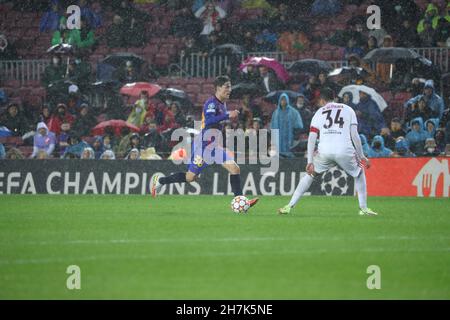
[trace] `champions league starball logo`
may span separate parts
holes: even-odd
[[[350,178],[345,171],[342,170],[337,167],[333,167],[322,176],[321,190],[324,194],[328,196],[333,195],[342,195],[347,193],[349,186],[350,182]]]

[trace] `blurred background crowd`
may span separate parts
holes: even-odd
[[[68,1],[62,0],[0,1],[0,159],[59,158],[152,160],[185,157],[184,149],[172,150],[178,142],[170,139],[173,130],[183,128],[194,138],[194,120],[199,120],[204,101],[214,92],[213,81],[216,75],[227,74],[232,78],[233,90],[228,109],[240,109],[239,120],[225,124],[227,129],[242,129],[246,136],[257,135],[260,129],[279,129],[278,149],[281,157],[304,157],[311,117],[318,108],[317,99],[321,88],[330,87],[336,92],[336,101],[346,103],[356,111],[365,154],[369,157],[405,157],[450,155],[449,98],[450,2],[444,0],[424,1],[396,0],[319,0],[285,1],[253,0],[126,0]],[[367,26],[367,7],[374,4],[381,8],[381,29],[369,30]],[[81,9],[81,29],[69,29],[72,19],[65,9],[75,2]]]

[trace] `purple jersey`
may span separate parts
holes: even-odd
[[[202,131],[206,129],[214,128],[219,130],[223,130],[223,124],[220,123],[221,121],[230,119],[227,111],[226,104],[221,102],[214,96],[206,101],[203,107],[202,116]]]

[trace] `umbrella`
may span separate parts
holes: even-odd
[[[73,47],[72,45],[63,43],[62,44],[58,44],[51,46],[48,50],[47,48],[47,53],[60,54],[68,54],[73,53],[74,48]]]
[[[380,62],[381,63],[388,63],[393,64],[402,59],[408,61],[418,60],[426,65],[431,65],[432,63],[431,61],[418,54],[417,52],[411,49],[405,48],[392,47],[388,48],[381,48],[375,49],[369,52],[363,59],[370,62],[376,63]]]
[[[339,68],[335,69],[328,74],[329,77],[342,76],[340,77],[351,79],[361,78],[362,79],[366,78],[369,74],[365,69],[358,67],[342,67],[344,68]]]
[[[323,71],[324,72],[329,72],[333,69],[332,67],[328,62],[320,60],[314,59],[304,59],[302,60],[296,61],[291,64],[288,68],[289,72],[305,73],[318,74]]]
[[[342,98],[344,94],[344,93],[348,92],[352,93],[353,97],[352,103],[357,104],[359,103],[359,91],[362,91],[371,96],[371,97],[375,102],[378,106],[382,113],[387,106],[387,104],[383,97],[377,92],[372,88],[362,85],[350,85],[341,89],[341,90],[338,95],[338,96]]]
[[[156,95],[156,97],[161,99],[162,100],[175,100],[180,102],[185,105],[190,106],[192,106],[192,102],[191,102],[189,97],[186,93],[185,91],[179,89],[171,88],[167,88],[159,91]]]
[[[137,83],[132,83],[126,84],[120,89],[120,93],[124,95],[127,95],[133,97],[139,97],[141,92],[145,90],[148,94],[150,98],[156,95],[161,89],[162,88],[158,85],[145,82],[135,82]]]
[[[227,43],[229,44],[226,44],[220,45],[212,49],[209,54],[210,56],[215,55],[245,55],[245,51],[243,47],[235,44]]]
[[[268,102],[277,104],[280,96],[281,94],[286,93],[288,96],[290,100],[291,106],[295,100],[301,95],[300,93],[289,90],[279,90],[277,91],[273,91],[267,94],[264,98],[264,100]]]
[[[109,127],[113,128],[115,134],[119,136],[121,133],[122,128],[126,127],[135,132],[139,132],[140,130],[139,128],[123,120],[107,120],[109,121],[105,121],[101,122],[95,126],[92,130],[92,134],[95,135],[102,135],[105,133],[105,129]]]
[[[278,78],[284,82],[287,82],[289,79],[289,75],[287,71],[281,63],[274,59],[265,57],[250,57],[245,60],[242,63],[239,68],[240,70],[245,72],[248,65],[260,66],[262,65],[267,67],[273,70],[276,74]]]
[[[248,82],[242,82],[233,86],[232,85],[230,98],[233,99],[237,99],[242,98],[243,95],[247,95],[256,96],[261,94],[262,92],[261,87],[254,83]]]
[[[131,61],[136,68],[140,68],[145,62],[145,60],[141,57],[132,53],[127,52],[124,52],[120,53],[116,53],[109,55],[101,61],[99,62],[111,65],[117,68],[123,65],[127,61]]]

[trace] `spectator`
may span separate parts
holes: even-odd
[[[7,151],[6,156],[5,158],[8,160],[16,160],[23,159],[25,158],[21,151],[19,149],[12,147],[14,148],[11,148]]]
[[[398,137],[395,144],[395,150],[392,156],[393,157],[415,157],[416,155],[409,150],[409,146],[407,140],[403,137]]]
[[[344,59],[349,59],[347,58],[351,55],[355,55],[359,57],[363,57],[364,56],[364,52],[362,48],[357,46],[356,41],[354,38],[350,38],[347,43],[347,47],[344,50]]]
[[[92,69],[90,63],[85,61],[81,56],[77,56],[72,62],[69,66],[68,79],[73,83],[83,92],[89,89],[91,84],[91,77]]]
[[[111,150],[105,150],[100,157],[101,160],[114,160],[116,159],[115,156],[114,152]]]
[[[367,53],[378,48],[378,43],[376,37],[372,36],[369,36],[367,42],[366,48],[365,49],[365,53]],[[348,57],[347,58],[348,60]]]
[[[353,94],[350,92],[344,92],[342,98],[342,103],[347,105],[349,106],[354,110],[356,110],[356,106],[353,102]]]
[[[101,155],[102,155],[104,151],[103,144],[103,138],[100,136],[95,136],[94,141],[92,144],[92,148],[95,154],[95,159],[99,159]]]
[[[294,157],[290,149],[293,145],[295,137],[294,129],[302,129],[303,125],[302,120],[298,111],[290,105],[289,97],[286,93],[282,93],[279,99],[277,109],[273,112],[272,116],[271,125],[271,129],[279,129],[279,138],[278,142],[280,155],[287,157]]]
[[[201,32],[202,28],[202,24],[193,14],[187,7],[183,7],[179,13],[175,17],[172,23],[171,28],[172,34],[178,37],[192,37],[197,35]]]
[[[380,135],[376,135],[373,139],[371,147],[368,152],[368,157],[371,158],[391,157],[393,152],[389,149],[384,146],[384,140],[382,136]]]
[[[169,108],[172,113],[173,113],[176,124],[180,127],[185,127],[186,123],[186,116],[185,112],[181,109],[181,106],[179,102],[177,101],[172,101]]]
[[[89,28],[94,29],[100,27],[102,24],[102,20],[100,14],[89,7],[89,5],[88,0],[79,0],[79,5],[81,13],[81,17],[85,20],[86,23]]]
[[[300,94],[297,98],[295,106],[300,115],[303,124],[303,128],[300,133],[303,133],[308,134],[309,132],[310,125],[312,118],[314,114],[310,107],[308,99],[302,94]]]
[[[127,155],[125,159],[128,160],[139,160],[140,158],[140,153],[138,149],[134,148],[130,150]]]
[[[86,103],[87,102],[87,98],[81,94],[81,93],[77,85],[70,85],[68,90],[67,105],[66,103],[67,109],[67,110],[70,114],[74,115],[78,114],[81,108],[81,105]]]
[[[127,122],[134,125],[138,127],[140,127],[143,125],[149,104],[148,99],[148,94],[146,91],[142,91],[140,97],[133,106],[132,110],[127,120]]]
[[[423,152],[423,149],[424,143],[427,138],[427,134],[424,130],[423,121],[420,117],[413,119],[411,123],[411,129],[407,134],[405,138],[407,140],[411,150],[414,153],[419,154]]]
[[[406,90],[410,88],[414,76],[410,70],[411,69],[407,62],[403,59],[399,59],[395,64],[395,72],[393,72],[393,76],[391,80],[390,85],[391,90],[396,91],[408,91]]]
[[[90,160],[95,159],[95,155],[94,151],[91,147],[87,147],[85,148],[84,148],[81,154],[80,160],[81,159],[86,159]]]
[[[45,123],[39,122],[37,125],[36,133],[34,137],[33,151],[30,158],[36,158],[40,150],[44,151],[50,158],[54,150],[56,142],[55,134],[49,130]]]
[[[445,129],[443,128],[438,128],[435,135],[435,141],[437,145],[437,149],[439,152],[440,153],[445,153],[446,141],[446,136]]]
[[[5,149],[3,144],[1,142],[0,145],[0,160],[5,159],[6,155]]]
[[[369,153],[370,149],[370,147],[367,140],[366,136],[363,134],[359,134],[360,138],[364,155],[367,157]]]
[[[75,120],[73,124],[73,130],[79,134],[81,136],[86,136],[90,135],[91,129],[95,126],[97,122],[96,118],[92,114],[88,105],[89,104],[83,103],[80,108],[80,110],[79,114]]]
[[[438,10],[437,6],[432,3],[429,3],[427,7],[425,14],[425,17],[421,20],[420,21],[417,27],[417,33],[420,35],[425,29],[425,22],[429,22],[432,28],[434,29],[437,27],[439,19]]]
[[[121,33],[123,36],[122,40],[125,47],[137,47],[142,46],[145,42],[145,30],[146,32],[145,23],[149,20],[149,16],[133,7],[131,0],[122,0],[120,3],[120,8],[115,9],[121,19],[120,23],[121,27]]]
[[[41,19],[39,28],[40,32],[54,31],[58,30],[59,25],[61,17],[60,13],[59,12],[59,5],[58,0],[52,0],[51,3],[51,7],[49,11],[45,12]]]
[[[437,32],[434,30],[430,21],[425,21],[424,24],[424,30],[419,34],[419,38],[420,46],[423,47],[435,47],[436,45]]]
[[[130,139],[132,135],[129,128],[128,127],[124,127],[121,131],[121,139],[115,151],[116,157],[122,159],[126,154],[127,150],[129,150],[130,143]]]
[[[328,77],[328,73],[324,71],[320,71],[318,75],[318,82],[319,90],[323,88],[329,88],[333,90],[334,93],[336,90],[336,86],[334,82],[330,81]]]
[[[45,68],[44,73],[42,77],[42,84],[46,89],[51,84],[52,84],[57,81],[64,79],[66,74],[66,66],[62,64],[62,61],[60,56],[55,54],[52,58],[52,63],[48,66]]]
[[[341,12],[342,8],[342,4],[340,0],[315,0],[312,5],[311,10],[311,15],[316,16],[332,16],[336,15]]]
[[[368,138],[372,137],[380,132],[385,126],[384,119],[378,106],[372,98],[366,93],[361,91],[359,92],[360,98],[360,102],[355,106],[356,114],[358,118],[359,126],[359,132],[365,134]]]
[[[305,82],[300,86],[299,93],[304,94],[305,98],[311,101],[315,100],[317,93],[319,89],[319,86],[316,75],[312,74],[310,74],[306,82]]]
[[[164,133],[165,131],[173,129],[177,127],[173,113],[169,110],[164,110],[163,113],[163,120],[159,128],[160,133]]]
[[[240,82],[247,82],[254,83],[258,84],[258,83],[262,82],[262,80],[256,67],[252,65],[248,65],[245,70],[245,72],[242,72],[240,76]]]
[[[403,19],[401,27],[399,28],[397,40],[400,47],[416,47],[419,43],[419,38],[417,32],[413,26],[412,26],[410,17],[406,16],[403,16]]]
[[[278,79],[274,72],[270,71],[268,67],[264,66],[259,66],[260,82],[259,84],[265,92],[269,93],[270,92],[283,89],[283,85],[282,84]]]
[[[269,31],[268,29],[264,29],[261,33],[255,36],[255,47],[257,51],[266,52],[274,51],[276,50],[277,38],[277,34]]]
[[[61,131],[61,127],[62,123],[66,122],[70,124],[74,122],[75,118],[67,111],[67,107],[65,104],[61,103],[57,105],[56,112],[55,112],[50,119],[49,122],[48,126],[50,131],[57,135],[59,135]]]
[[[120,15],[116,14],[113,18],[113,22],[111,26],[109,28],[106,34],[106,41],[107,45],[111,48],[115,48],[126,47],[127,42],[127,38],[126,27],[123,19]]]
[[[9,42],[5,35],[0,33],[0,60],[16,60],[20,58],[17,52],[15,45]]]
[[[118,68],[116,72],[116,76],[117,80],[123,84],[137,82],[145,80],[141,77],[141,72],[133,65],[132,61],[126,61],[125,64]]]
[[[47,124],[47,126],[51,118],[50,106],[48,104],[44,104],[41,109],[40,115],[38,120]]]
[[[433,118],[425,121],[425,128],[424,128],[427,135],[427,138],[434,138],[435,136],[436,131],[439,126],[439,119],[435,118]]]
[[[443,18],[445,17],[440,18],[438,25],[435,32],[435,42],[438,47],[446,48],[450,47],[449,45],[450,43],[450,16],[446,18]],[[450,7],[450,3],[449,1],[449,5]]]
[[[19,105],[15,103],[11,103],[7,108],[6,112],[0,117],[0,126],[5,126],[11,131],[14,136],[21,136],[28,132],[29,127],[28,126],[27,120],[24,114],[19,110]]]
[[[390,83],[391,79],[391,74],[393,74],[394,70],[393,65],[388,63],[379,63],[379,61],[376,65],[376,74],[381,85],[387,84]],[[383,40],[383,44],[382,46],[383,48],[387,48],[394,47],[394,43],[392,38],[390,35],[386,35]]]
[[[402,129],[402,126],[399,118],[396,117],[391,120],[390,127],[390,129],[388,133],[384,138],[385,144],[386,147],[392,150],[395,149],[395,145],[398,138],[400,137],[404,137],[406,136],[406,132]]]
[[[445,107],[443,99],[438,95],[435,92],[434,84],[433,80],[427,80],[424,87],[423,94],[417,96],[411,99],[406,102],[406,108],[413,104],[418,102],[420,99],[424,98],[427,105],[432,111],[432,117],[438,117],[439,119],[442,117]]]
[[[436,142],[434,138],[427,138],[425,141],[424,152],[422,156],[429,157],[434,157],[439,156],[440,152],[438,151]]]
[[[67,148],[63,158],[81,158],[82,153],[85,148],[90,147],[88,143],[78,137],[80,136],[75,133],[71,134],[70,133],[69,142],[69,147]]]
[[[66,151],[69,146],[70,132],[71,127],[69,122],[63,122],[61,125],[61,129],[60,133],[57,137],[57,143],[60,157],[62,158]]]
[[[104,150],[113,150],[114,146],[112,143],[111,136],[107,134],[103,136],[103,142],[102,140],[103,145],[102,146]]]
[[[214,31],[214,27],[217,22],[221,19],[225,18],[226,13],[223,9],[219,7],[215,1],[208,1],[201,7],[195,12],[195,16],[203,21],[203,28],[200,34],[200,37],[205,39],[204,42],[210,33]]]

